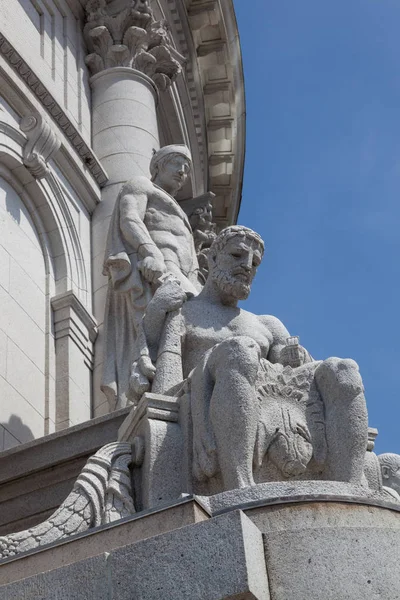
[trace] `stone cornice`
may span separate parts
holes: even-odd
[[[244,81],[238,30],[232,0],[190,0],[187,7],[189,20],[197,48],[198,63],[204,92],[207,123],[209,169],[210,178],[209,189],[217,195],[214,204],[214,219],[220,228],[237,221],[241,198],[245,150],[245,108]]]
[[[8,41],[2,33],[0,33],[0,53],[12,68],[25,82],[48,113],[54,120],[74,147],[81,160],[92,175],[99,185],[104,185],[107,180],[107,175],[96,157],[65,113],[61,107],[47,89],[41,82],[40,79]]]
[[[79,300],[72,290],[51,298],[51,304],[54,314],[54,335],[56,340],[66,337],[70,338],[82,352],[85,362],[91,370],[93,367],[93,345],[97,336],[98,330],[96,321]]]
[[[51,304],[54,311],[59,311],[65,308],[72,308],[80,320],[87,330],[91,342],[95,341],[97,334],[97,323],[95,319],[87,310],[72,290],[56,296],[51,299]]]
[[[214,208],[214,219],[219,228],[236,222],[240,206],[244,165],[245,147],[245,107],[244,84],[239,38],[232,0],[164,0],[171,15],[176,15],[171,23],[181,51],[188,58],[195,51],[195,61],[187,60],[185,77],[189,90],[199,147],[207,155],[202,158],[202,163],[208,170],[205,188],[215,193]],[[188,47],[189,37],[193,37],[194,51]]]

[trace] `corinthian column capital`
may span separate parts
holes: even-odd
[[[84,34],[89,53],[85,60],[92,74],[96,74],[107,69],[120,66],[134,68],[144,73],[152,79],[160,91],[165,90],[174,80],[181,70],[181,65],[185,60],[170,44],[168,32],[168,24],[165,20],[155,21],[148,0],[89,0],[86,5],[86,24],[84,28]]]

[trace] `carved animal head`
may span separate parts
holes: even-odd
[[[268,449],[268,457],[282,473],[287,478],[298,476],[304,473],[313,455],[313,450],[310,433],[306,425],[296,420],[287,408],[282,408],[282,426],[277,428],[270,445]]]

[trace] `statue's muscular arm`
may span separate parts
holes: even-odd
[[[265,328],[266,328],[272,337],[272,342],[270,346],[267,358],[271,363],[279,363],[281,350],[286,346],[287,338],[291,336],[288,331],[281,321],[275,317],[270,315],[262,315],[258,317]]]
[[[120,228],[124,237],[134,249],[138,251],[140,257],[152,256],[155,258],[162,258],[161,252],[158,249],[151,238],[144,222],[148,201],[148,197],[151,190],[149,186],[150,182],[145,178],[139,177],[128,182],[124,186],[121,191],[120,204]]]
[[[272,341],[267,358],[272,363],[279,363],[284,365],[291,364],[290,354],[290,350],[287,345],[287,340],[291,335],[281,321],[275,317],[268,315],[264,315],[259,317],[264,326],[266,327],[272,336]],[[300,346],[300,356],[301,364],[309,363],[315,361],[306,349]]]
[[[136,250],[141,261],[138,266],[147,280],[155,283],[157,280],[166,270],[164,259],[162,253],[152,239],[144,222],[149,196],[152,184],[146,177],[138,177],[128,182],[123,188],[121,192],[120,203],[120,228],[123,235],[127,242]]]

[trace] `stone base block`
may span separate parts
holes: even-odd
[[[352,527],[338,529],[306,530],[268,534],[264,535],[266,558],[273,600],[362,600],[369,598],[392,600],[400,600],[400,530],[395,531],[383,528],[369,528]]]
[[[46,572],[0,587],[0,600],[53,600],[58,597],[67,600],[183,600],[270,600],[261,531],[240,511],[234,512],[188,526],[107,552],[97,556]],[[107,548],[107,542],[103,539],[103,550]],[[15,564],[24,559],[16,559]]]
[[[235,600],[364,600],[368,598],[387,600],[400,600],[400,506],[365,497],[357,503],[350,489],[339,484],[330,487],[331,499],[318,493],[301,495],[306,485],[303,481],[297,495],[288,489],[284,498],[282,484],[274,491],[282,493],[282,499],[260,496],[260,490],[228,492],[228,496],[210,499],[211,517],[199,507],[199,500],[188,498],[176,506],[141,515],[106,526],[3,563],[0,569],[0,581],[7,582],[11,576],[19,580],[0,587],[0,600],[82,600]],[[181,511],[186,510],[186,517],[180,521]]]
[[[312,501],[310,497],[308,502],[297,502],[256,507],[246,510],[246,514],[263,534],[267,569],[272,600],[364,600],[368,598],[391,600],[400,600],[400,506],[390,508],[342,501]]]

